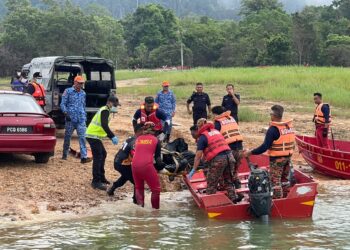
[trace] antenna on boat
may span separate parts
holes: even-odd
[[[332,140],[333,145],[333,149],[336,150],[335,145],[334,136],[332,128],[330,128]]]

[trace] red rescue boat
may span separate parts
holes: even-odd
[[[245,198],[237,204],[234,204],[227,196],[225,191],[218,191],[216,194],[208,195],[205,192],[207,184],[203,171],[196,172],[190,181],[185,175],[184,180],[192,195],[194,200],[199,207],[205,211],[209,218],[235,220],[245,220],[254,219],[254,215],[249,212],[248,179],[250,172],[247,161],[243,158],[239,171],[239,177],[241,180],[242,188],[235,191],[244,194]],[[270,218],[278,218],[282,219],[293,218],[308,218],[312,216],[315,200],[317,193],[317,184],[312,178],[297,170],[294,170],[294,175],[296,180],[296,184],[290,188],[290,190],[286,198],[278,199],[273,199]],[[251,156],[251,161],[268,170],[269,168],[269,157],[265,155],[261,155],[259,156]]]
[[[304,136],[297,136],[296,140],[299,150],[299,151],[307,163],[317,171],[323,174],[332,176],[344,179],[350,179],[350,142],[344,141],[334,140],[334,143],[330,141],[330,149],[321,148],[316,145],[316,140],[314,137]]]

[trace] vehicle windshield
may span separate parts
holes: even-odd
[[[35,101],[31,96],[14,94],[0,94],[0,113],[3,112],[12,113],[10,112],[16,113],[20,112],[21,113],[40,113],[44,114],[44,112],[42,109]]]

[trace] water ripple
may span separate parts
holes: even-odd
[[[113,249],[230,249],[332,249],[336,248],[345,249],[350,249],[349,237],[350,233],[350,204],[348,200],[350,192],[350,187],[345,185],[335,185],[331,186],[323,186],[317,199],[313,219],[301,220],[272,220],[268,224],[257,221],[246,221],[226,222],[210,220],[196,207],[191,199],[190,195],[181,193],[176,199],[175,194],[171,194],[168,199],[162,199],[163,208],[159,211],[153,211],[149,209],[141,209],[129,210],[113,216],[103,216],[86,220],[64,221],[24,226],[20,228],[0,228],[0,249],[67,249],[90,248],[97,249],[102,248]]]

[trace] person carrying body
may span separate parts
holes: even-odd
[[[287,196],[288,188],[290,184],[288,178],[291,168],[291,158],[293,154],[295,146],[295,133],[292,122],[291,120],[283,121],[284,108],[279,105],[272,106],[270,115],[271,119],[270,126],[266,134],[263,144],[257,148],[250,151],[245,151],[243,156],[248,157],[251,155],[258,155],[268,151],[268,155],[270,156],[270,178],[273,188],[273,199],[282,198]]]
[[[113,95],[108,97],[106,105],[100,108],[98,112],[94,116],[89,125],[86,132],[86,138],[91,147],[93,158],[93,167],[92,173],[93,177],[91,185],[94,189],[107,190],[106,184],[110,184],[110,182],[106,179],[105,175],[105,171],[104,167],[107,154],[103,144],[103,139],[107,137],[111,140],[114,145],[118,145],[118,139],[110,129],[109,124],[111,117],[111,112],[116,112],[116,108],[120,105],[118,98]]]
[[[322,102],[322,94],[320,93],[315,93],[314,96],[314,102],[316,105],[313,121],[315,124],[315,132],[316,142],[317,146],[328,149],[329,148],[328,135],[329,130],[329,126],[331,122],[331,113],[329,104],[325,103]]]
[[[138,136],[135,142],[135,149],[134,156],[132,160],[132,171],[133,177],[135,184],[135,192],[136,196],[137,204],[143,207],[144,205],[144,186],[145,182],[149,187],[151,191],[151,200],[152,208],[159,209],[160,205],[160,194],[161,188],[157,170],[163,173],[167,172],[164,168],[165,164],[161,164],[161,143],[154,134],[155,132],[152,127],[153,124],[149,123],[145,123],[145,127],[142,135]],[[156,162],[156,166],[154,165],[154,161]],[[158,169],[155,169],[157,165]]]
[[[121,148],[116,155],[114,161],[114,169],[120,173],[120,177],[114,182],[112,186],[107,192],[108,196],[113,196],[116,189],[123,186],[127,181],[131,182],[134,186],[134,179],[133,179],[131,163],[134,155],[135,149],[135,142],[137,137],[141,135],[143,131],[143,127],[141,124],[137,124],[135,128],[135,135],[127,139],[123,144]],[[134,188],[133,202],[136,204],[135,187]]]
[[[193,167],[189,175],[190,180],[200,164],[202,158],[203,156],[208,166],[206,195],[215,194],[217,191],[219,182],[222,178],[224,187],[230,200],[235,203],[237,202],[237,197],[233,183],[232,170],[235,166],[235,161],[231,151],[223,135],[214,128],[214,124],[202,118],[197,121],[198,131],[197,149]]]
[[[153,97],[149,96],[150,97],[146,97],[144,102],[141,106],[135,113],[133,117],[133,121],[132,121],[134,129],[138,123],[142,125],[143,125],[150,122],[154,124],[154,125],[153,129],[156,135],[156,136],[160,136],[159,140],[163,141],[166,137],[165,133],[168,131],[168,127],[170,123],[168,119],[166,114],[161,110],[159,108],[158,104],[156,104]],[[164,126],[161,124],[164,123]]]

